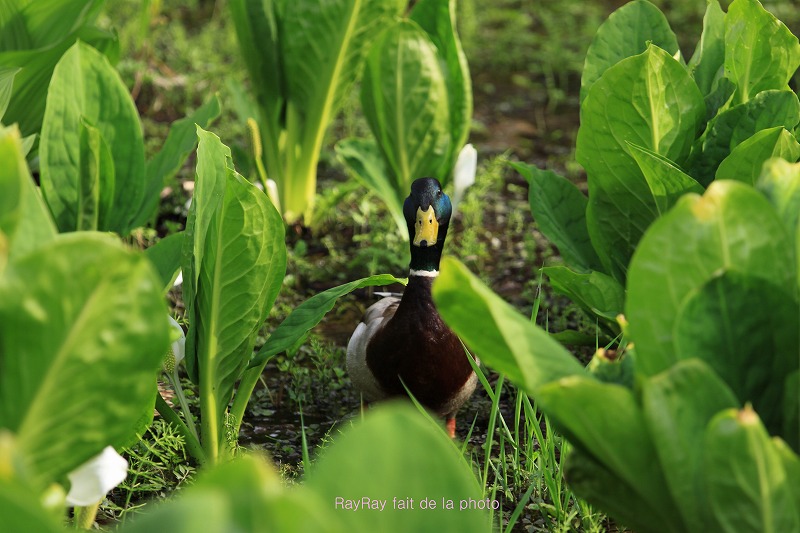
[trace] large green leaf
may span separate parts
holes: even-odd
[[[22,153],[22,146],[19,131],[16,126],[0,129],[0,161],[4,161],[0,168],[0,232],[5,233],[10,241],[9,256],[14,257],[19,256],[55,238],[56,230],[47,210],[32,179]]]
[[[592,456],[577,449],[572,449],[567,456],[564,465],[564,476],[570,488],[574,493],[608,514],[627,527],[639,533],[661,533],[663,529],[660,522],[654,523],[653,517],[659,516],[657,508],[645,500],[638,491]]]
[[[727,410],[717,415],[706,430],[704,443],[705,461],[704,489],[708,499],[709,526],[711,530],[734,533],[750,532],[754,533],[796,531],[800,530],[800,508],[786,468],[779,452],[756,413],[747,405],[742,411]]]
[[[400,12],[405,3],[401,0],[314,0],[301,2],[285,2],[281,4],[279,23],[283,78],[287,101],[286,116],[287,144],[282,149],[291,162],[287,168],[287,175],[271,176],[282,190],[280,203],[289,222],[304,215],[312,207],[316,189],[316,168],[326,128],[340,108],[361,68],[370,43],[392,18]]]
[[[104,226],[98,229],[112,231],[125,235],[131,230],[133,221],[145,202],[144,151],[141,128],[136,108],[124,84],[116,71],[99,51],[79,41],[64,55],[54,70],[48,95],[40,149],[42,190],[58,226],[61,231],[71,231],[77,228],[79,185],[81,179],[80,122],[82,117],[97,129],[110,150],[115,171],[113,207]]]
[[[737,87],[735,98],[736,103],[746,102],[763,90],[784,90],[800,65],[800,43],[787,27],[770,13],[756,0],[736,0],[730,4],[725,21],[725,60],[724,64],[726,77],[734,81]]]
[[[731,152],[734,148],[761,130],[778,127],[783,127],[791,131],[800,121],[800,103],[796,94],[791,91],[768,90],[760,93],[743,104],[735,106],[719,114],[710,124],[702,145],[702,154],[700,160],[693,162],[691,173],[701,184],[708,185],[713,179],[719,165]]]
[[[383,274],[357,280],[327,290],[313,296],[296,308],[273,332],[267,341],[259,350],[253,358],[249,365],[250,368],[262,366],[273,356],[289,349],[293,346],[315,326],[319,323],[322,319],[333,307],[339,298],[357,289],[372,286],[382,286],[397,283],[405,284],[406,280],[398,279],[391,275]]]
[[[37,483],[49,482],[65,474],[98,453],[106,446],[128,443],[141,416],[152,413],[156,374],[169,343],[166,310],[157,278],[148,261],[141,255],[125,249],[118,241],[101,234],[76,233],[62,236],[9,264],[0,286],[0,425],[17,434],[17,445],[23,454],[26,470]]]
[[[220,102],[217,96],[213,95],[201,106],[188,116],[174,122],[160,151],[154,155],[152,159],[147,162],[145,171],[146,179],[144,198],[140,211],[132,223],[132,227],[137,227],[145,224],[156,207],[160,197],[160,193],[165,181],[176,174],[188,156],[195,148],[197,144],[196,126],[206,128],[220,114]]]
[[[760,131],[734,148],[731,152],[720,164],[716,173],[715,179],[733,179],[754,185],[762,171],[763,166],[766,160],[775,157],[782,158],[793,163],[800,158],[800,144],[788,130],[781,126]]]
[[[659,216],[662,215],[672,207],[683,194],[690,193],[701,194],[704,189],[699,183],[668,159],[652,151],[637,145],[627,143],[630,151],[644,176],[654,200]]]
[[[76,230],[92,231],[108,227],[108,221],[114,208],[115,170],[110,150],[99,130],[92,125],[85,118],[81,116],[79,143],[80,165],[78,171],[76,218]]]
[[[542,385],[566,376],[584,373],[584,367],[565,348],[503,301],[465,267],[454,258],[444,257],[441,271],[433,286],[433,296],[438,310],[445,321],[459,336],[483,361],[494,369],[507,375],[510,380],[534,396]]]
[[[255,455],[245,455],[201,474],[193,484],[174,499],[137,516],[119,529],[119,533],[147,533],[153,531],[169,531],[177,533],[192,533],[198,531],[221,533],[236,531],[259,533],[289,531],[340,532],[345,531],[340,522],[340,514],[334,511],[330,501],[323,500],[304,487],[294,490],[287,489],[275,469],[264,459]]]
[[[458,37],[456,26],[456,0],[419,0],[414,6],[410,16],[429,36],[439,51],[439,55],[443,62],[443,72],[446,80],[450,123],[451,138],[449,156],[443,167],[443,185],[450,181],[450,173],[453,169],[457,155],[468,138],[473,108],[472,88],[467,60]]]
[[[190,324],[190,334],[187,338],[187,365],[193,378],[198,381],[203,409],[204,429],[216,424],[217,433],[204,435],[204,439],[224,439],[224,434],[220,432],[235,383],[241,376],[251,356],[256,333],[263,323],[276,297],[285,273],[286,263],[283,221],[266,196],[232,169],[229,149],[213,134],[198,128],[199,145],[198,150],[197,187],[184,246],[184,282],[193,284],[188,293],[187,307]],[[216,446],[206,441],[205,446]]]
[[[715,82],[724,66],[725,52],[725,14],[722,10],[718,0],[709,0],[703,20],[703,28],[700,40],[688,64],[689,71],[703,94],[707,96],[712,93]]]
[[[0,4],[0,19],[3,30],[0,34],[0,66],[22,69],[15,78],[13,94],[3,122],[10,124],[17,123],[25,136],[40,131],[45,108],[45,101],[49,82],[55,66],[65,51],[79,39],[112,56],[117,53],[116,34],[91,26],[103,4],[103,0],[45,0],[29,1],[14,0]]]
[[[581,83],[580,99],[582,103],[587,96],[591,87],[608,69],[624,59],[643,53],[651,43],[674,55],[679,51],[677,40],[662,12],[651,3],[643,0],[637,0],[628,3],[611,14],[598,30],[587,52]]]
[[[608,69],[592,87],[581,106],[581,125],[578,133],[576,157],[586,170],[589,184],[589,200],[587,222],[592,243],[604,266],[605,271],[620,281],[624,281],[628,263],[638,240],[657,215],[654,199],[636,161],[630,154],[628,143],[636,144],[679,164],[683,162],[691,147],[695,133],[705,114],[705,105],[699,90],[682,65],[663,50],[650,45],[644,53],[623,60]]]
[[[720,267],[708,281],[685,296],[676,316],[673,330],[675,353],[679,359],[698,357],[706,361],[729,386],[742,403],[751,402],[772,434],[780,434],[783,423],[784,384],[786,376],[800,369],[800,335],[795,327],[800,321],[800,306],[795,292],[789,292],[785,285],[775,285],[773,281],[738,271],[735,267]],[[792,263],[783,266],[791,273]],[[784,238],[775,238],[776,242],[788,242]],[[735,232],[738,228],[725,228]]]
[[[397,23],[382,34],[373,45],[367,58],[362,85],[361,100],[365,116],[385,160],[396,189],[407,192],[412,181],[422,176],[436,177],[443,182],[449,177],[440,171],[450,151],[450,123],[448,105],[447,84],[440,66],[436,48],[426,33],[415,22],[404,20]]]
[[[0,120],[1,122],[8,106],[12,93],[13,82],[15,75],[19,72],[20,68],[10,68],[0,67]]]
[[[486,512],[474,509],[480,500],[485,510],[487,504],[471,470],[461,454],[444,433],[407,403],[382,406],[367,414],[364,422],[344,433],[323,453],[307,476],[305,488],[312,492],[342,520],[348,531],[443,531],[486,532],[489,528]],[[362,503],[366,497],[386,505],[384,509],[345,507],[347,500]],[[434,503],[423,507],[424,498]],[[453,508],[445,507],[449,500]]]
[[[645,420],[673,499],[677,504],[686,523],[692,531],[702,529],[704,510],[707,504],[704,488],[700,482],[703,465],[703,438],[706,427],[716,414],[724,409],[737,408],[739,404],[730,389],[709,367],[699,360],[692,359],[680,362],[668,370],[644,381],[642,399]]]
[[[622,313],[625,299],[625,291],[623,286],[613,278],[601,272],[593,271],[586,273],[576,272],[568,267],[563,266],[543,267],[544,274],[548,276],[555,291],[566,296],[592,316],[600,317],[613,330],[618,330],[616,323],[617,316]]]
[[[65,529],[42,508],[39,502],[41,496],[35,491],[16,480],[9,479],[5,475],[0,481],[0,513],[3,517],[3,527],[7,532],[63,533]],[[12,459],[3,453],[8,450],[0,450],[0,461],[9,464]]]
[[[551,171],[543,171],[534,166],[521,163],[511,163],[512,167],[528,181],[530,207],[539,230],[556,246],[567,265],[581,271],[601,269],[600,261],[590,242],[585,215],[588,199],[573,183]]]
[[[798,231],[798,224],[800,220],[800,163],[791,164],[782,159],[771,159],[764,164],[762,173],[757,183],[757,188],[768,197],[784,222],[790,235],[800,235]]]
[[[665,370],[678,360],[678,351],[675,330],[679,311],[689,297],[720,271],[733,270],[768,281],[790,295],[796,294],[796,273],[793,249],[782,222],[765,197],[750,187],[734,181],[719,181],[712,184],[702,197],[692,194],[684,196],[672,210],[655,222],[642,241],[632,261],[627,286],[626,316],[630,324],[630,337],[636,344],[638,368],[649,375]],[[711,322],[719,317],[707,317]]]
[[[621,385],[600,382],[586,374],[570,376],[542,386],[536,392],[537,402],[552,424],[582,453],[595,459],[619,478],[631,492],[637,493],[654,514],[648,520],[659,524],[660,531],[686,531],[686,526],[669,491],[652,439],[648,433],[643,412],[631,390]]]

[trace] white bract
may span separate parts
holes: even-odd
[[[127,474],[128,464],[126,460],[116,452],[113,447],[107,446],[101,453],[74,470],[68,476],[71,486],[66,498],[67,504],[71,506],[86,506],[94,504],[103,499],[106,494],[124,480]]]
[[[457,206],[461,201],[467,188],[474,184],[476,175],[477,163],[477,150],[470,144],[466,144],[460,152],[455,165],[453,173],[454,183],[454,193],[452,199],[453,211],[455,212]]]

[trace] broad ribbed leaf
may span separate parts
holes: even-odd
[[[690,193],[702,194],[704,188],[695,180],[679,168],[670,160],[652,151],[631,143],[627,143],[630,151],[644,176],[651,193],[654,199],[658,215],[662,215],[672,207],[683,194]]]
[[[599,28],[587,52],[581,83],[580,99],[581,103],[586,98],[591,87],[607,70],[622,60],[643,53],[650,43],[663,49],[671,56],[679,51],[677,40],[662,12],[651,3],[643,0],[637,0],[628,3],[611,14]]]
[[[630,324],[630,337],[636,343],[637,367],[649,376],[671,367],[679,359],[675,330],[680,309],[693,292],[699,290],[718,272],[733,270],[767,281],[791,295],[796,293],[796,270],[791,242],[781,220],[765,197],[750,187],[735,181],[720,181],[712,184],[702,197],[692,194],[684,196],[674,208],[654,223],[640,244],[631,264],[627,287],[626,316]],[[719,316],[708,316],[709,321],[719,320]]]
[[[736,103],[746,102],[763,90],[784,90],[800,65],[800,43],[787,27],[770,13],[756,0],[736,0],[730,4],[725,21],[725,75],[736,84],[737,90],[735,98]]]
[[[285,272],[286,264],[283,222],[266,195],[230,168],[230,151],[216,136],[198,128],[198,185],[204,180],[209,180],[212,187],[223,193],[218,201],[205,205],[208,187],[195,198],[196,222],[192,231],[187,230],[187,244],[201,240],[202,244],[189,259],[193,267],[183,271],[197,282],[191,293],[194,299],[189,316],[201,396],[206,395],[203,415],[212,417],[223,428],[224,414],[232,395],[233,388],[251,357],[255,334],[263,323],[276,297]]]
[[[192,485],[165,504],[151,509],[134,517],[118,529],[119,533],[149,533],[153,531],[169,531],[173,533],[224,533],[236,531],[258,533],[289,531],[304,531],[324,533],[338,533],[344,531],[339,520],[340,514],[333,507],[330,501],[323,500],[304,487],[287,488],[274,467],[263,458],[255,454],[243,454],[237,459],[201,473]]]
[[[167,312],[156,275],[144,256],[126,249],[116,240],[100,234],[77,233],[62,236],[9,264],[0,287],[0,425],[16,434],[19,448],[24,454],[25,466],[33,479],[44,484],[58,478],[109,446],[128,444],[142,415],[152,416],[156,372],[168,347]]]
[[[706,430],[704,443],[705,457],[704,487],[709,503],[707,510],[709,530],[731,533],[776,533],[800,530],[800,513],[787,470],[775,444],[770,438],[756,413],[747,405],[742,411],[728,410],[717,415]]]
[[[213,95],[200,107],[187,117],[177,120],[171,125],[169,133],[160,151],[154,155],[152,159],[147,162],[145,171],[146,179],[144,198],[140,211],[132,223],[132,227],[137,227],[145,224],[152,215],[158,203],[161,190],[166,180],[174,176],[182,166],[188,156],[195,148],[197,144],[196,125],[204,129],[220,114],[220,103],[217,96]]]
[[[355,80],[370,42],[392,16],[399,14],[405,3],[400,0],[312,0],[299,2],[285,2],[281,18],[280,37],[287,96],[310,124],[324,129],[340,106],[343,99]]]
[[[700,40],[688,65],[688,69],[704,96],[712,93],[714,82],[723,66],[725,57],[725,15],[720,6],[718,0],[709,0],[703,20],[703,28]]]
[[[319,497],[345,525],[347,531],[379,531],[383,532],[438,531],[483,532],[490,530],[486,512],[473,508],[460,510],[460,503],[481,499],[482,493],[468,464],[442,431],[409,405],[398,403],[377,408],[367,414],[364,421],[341,435],[324,452],[307,475],[304,488]],[[375,500],[383,500],[386,506],[382,510],[361,508],[357,511],[344,509],[344,499],[360,500],[366,496]],[[435,507],[423,507],[422,499],[432,500]],[[453,508],[442,508],[446,500],[452,500]]]
[[[248,366],[252,367],[262,366],[273,356],[283,352],[290,348],[315,326],[319,323],[322,319],[333,307],[339,298],[357,289],[372,286],[382,286],[397,283],[406,283],[406,281],[387,274],[383,274],[360,279],[329,289],[309,298],[294,310],[273,332],[267,341],[257,353]]]
[[[3,121],[8,124],[17,123],[24,135],[38,133],[41,128],[48,86],[55,66],[65,51],[79,39],[113,56],[117,48],[116,34],[90,26],[103,4],[103,0],[14,0],[0,4],[0,26],[3,30],[0,34],[0,66],[23,69],[16,75],[11,102]]]
[[[64,55],[54,71],[49,90],[40,146],[42,190],[61,232],[75,230],[77,226],[79,186],[81,169],[80,150],[80,122],[82,116],[98,130],[111,151],[115,172],[114,202],[105,225],[97,229],[125,234],[131,230],[134,219],[145,201],[144,152],[142,133],[137,110],[124,84],[116,71],[98,51],[80,41]]]
[[[732,269],[721,268],[710,280],[685,297],[678,311],[673,330],[676,355],[679,359],[698,357],[703,359],[728,385],[742,403],[751,402],[772,434],[781,434],[783,418],[784,387],[786,376],[800,369],[800,335],[795,327],[800,321],[800,305],[795,294],[787,290],[787,285],[776,285],[771,281]],[[773,236],[776,243],[789,241],[782,231]],[[791,272],[792,263],[783,266]]]
[[[772,157],[782,158],[790,162],[794,162],[800,159],[800,144],[788,130],[781,126],[760,131],[734,148],[731,152],[720,164],[716,173],[715,179],[732,179],[754,185],[761,174],[765,162]]]
[[[82,116],[80,122],[80,154],[78,174],[78,190],[76,226],[77,231],[91,231],[107,227],[113,207],[115,183],[115,169],[110,150],[99,130],[92,125]]]
[[[412,181],[422,176],[436,177],[442,181],[447,181],[440,170],[447,158],[450,147],[450,124],[446,81],[441,70],[435,46],[423,30],[413,21],[401,21],[384,32],[373,45],[366,62],[362,85],[361,100],[365,115],[398,191],[407,191]]]
[[[545,384],[567,376],[584,373],[584,368],[565,348],[503,301],[465,267],[454,258],[444,257],[441,272],[433,286],[433,296],[438,310],[445,321],[480,359],[494,369],[507,375],[510,380],[533,396]]]
[[[414,6],[410,16],[428,35],[438,50],[442,62],[447,88],[451,138],[449,156],[443,167],[443,185],[449,183],[458,153],[467,141],[471,124],[473,98],[471,80],[467,60],[458,37],[456,26],[456,0],[420,0]]]
[[[539,229],[558,249],[561,256],[569,266],[582,271],[601,269],[600,261],[591,244],[586,223],[585,212],[589,200],[573,183],[551,171],[543,171],[534,166],[521,163],[511,163],[512,167],[516,170],[529,182],[529,201],[532,213]]]
[[[708,185],[712,180],[720,164],[731,152],[735,147],[761,130],[778,127],[783,127],[791,131],[800,121],[800,103],[796,94],[791,91],[775,91],[771,90],[762,92],[745,103],[731,108],[719,114],[709,126],[702,148],[702,160],[694,163],[690,173],[703,185]]]
[[[730,389],[706,364],[695,358],[678,363],[668,370],[644,382],[642,401],[646,424],[655,447],[672,496],[691,531],[699,531],[703,525],[702,519],[707,504],[705,490],[700,481],[700,474],[703,468],[703,438],[705,429],[714,416],[720,411],[738,407],[739,403]]]
[[[6,68],[0,67],[0,122],[2,120],[11,98],[14,78],[17,73],[22,69],[18,68]]]
[[[0,129],[0,159],[3,163],[0,167],[0,232],[4,233],[9,241],[10,248],[9,253],[10,257],[17,257],[53,239],[56,233],[54,225],[34,183],[24,159],[19,131],[16,126]]]
[[[587,212],[587,223],[592,243],[608,273],[620,281],[624,281],[629,260],[641,236],[657,215],[654,199],[636,161],[630,154],[627,142],[639,145],[680,164],[686,157],[705,113],[705,105],[701,94],[683,66],[662,49],[650,45],[645,53],[623,60],[607,70],[592,87],[581,107],[581,125],[578,133],[576,157],[586,170],[589,184],[589,204]]]
[[[655,514],[648,517],[650,523],[657,523],[660,531],[685,532],[686,527],[674,501],[671,496],[652,440],[648,433],[643,412],[632,390],[619,385],[603,383],[584,374],[571,376],[542,386],[536,392],[537,403],[553,425],[582,453],[595,459],[626,484],[628,489],[638,494]]]
[[[653,517],[658,516],[657,508],[642,498],[636,487],[632,487],[592,456],[577,449],[571,449],[564,463],[564,476],[569,488],[577,495],[638,533],[659,533],[663,531],[660,522],[654,523]]]

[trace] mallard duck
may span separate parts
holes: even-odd
[[[449,435],[455,437],[455,414],[474,391],[477,379],[459,339],[442,320],[435,307],[431,292],[432,283],[436,277],[452,211],[450,199],[442,190],[439,181],[433,178],[421,178],[412,182],[410,195],[404,201],[403,212],[408,226],[411,256],[408,283],[402,297],[385,297],[367,309],[364,317],[355,330],[347,346],[347,368],[353,382],[368,402],[406,394],[406,388],[423,405],[445,419]]]

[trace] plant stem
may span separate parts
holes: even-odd
[[[191,413],[184,393],[180,381],[176,367],[168,378],[169,378],[177,397],[187,425],[194,437],[199,440],[199,436],[194,422],[194,418]]]
[[[88,530],[92,528],[100,505],[102,501],[102,499],[94,504],[86,506],[79,506],[74,508],[73,526],[77,529],[81,529]]]
[[[166,402],[158,393],[156,399],[156,408],[161,416],[172,425],[184,436],[186,449],[199,464],[205,463],[207,459],[206,455],[197,437],[192,432],[178,415]]]

